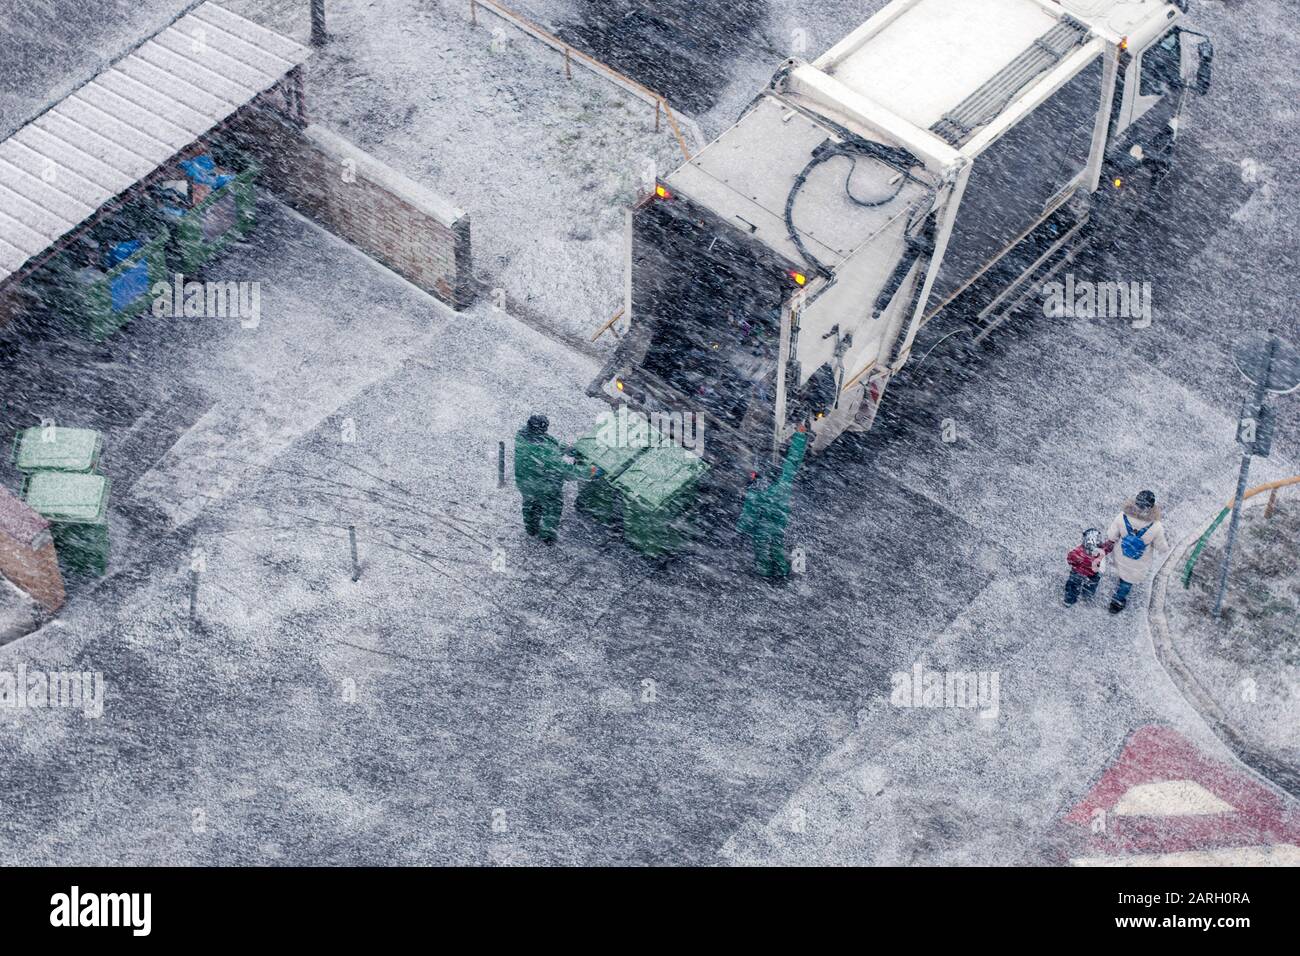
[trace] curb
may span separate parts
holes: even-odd
[[[1192,672],[1173,645],[1165,604],[1171,579],[1175,579],[1189,551],[1209,526],[1208,521],[1200,530],[1186,538],[1171,550],[1154,578],[1147,613],[1150,637],[1155,655],[1180,692],[1214,732],[1245,765],[1294,797],[1300,798],[1300,769],[1280,762],[1274,757],[1254,747],[1240,727],[1231,721]]]

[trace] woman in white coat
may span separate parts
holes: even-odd
[[[1116,572],[1120,580],[1109,608],[1110,614],[1118,614],[1124,609],[1133,586],[1143,582],[1154,563],[1154,555],[1157,550],[1162,552],[1169,549],[1154,492],[1142,491],[1125,505],[1108,527],[1107,538],[1116,544],[1111,554]]]

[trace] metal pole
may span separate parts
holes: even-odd
[[[498,487],[501,488],[505,486],[505,441],[499,441],[498,454]]]
[[[311,45],[316,46],[323,46],[327,41],[328,37],[326,29],[325,0],[311,0]]]
[[[1220,616],[1228,582],[1231,556],[1240,521],[1253,451],[1253,444],[1246,447],[1242,463],[1237,490],[1230,522],[1224,558],[1221,570],[1219,587],[1213,613],[1216,618]],[[1257,416],[1262,408],[1267,394],[1267,386],[1272,374],[1272,365],[1278,342],[1277,336],[1271,336],[1268,355],[1262,374],[1257,381],[1253,406]]]
[[[356,531],[355,526],[349,525],[348,528],[353,571],[352,576],[352,582],[355,583],[360,579],[361,571],[359,564]]]

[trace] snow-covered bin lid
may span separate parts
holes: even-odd
[[[620,412],[607,412],[594,430],[580,438],[574,444],[575,452],[586,461],[596,465],[609,475],[616,477],[639,455],[646,449],[665,441],[659,433],[653,429],[645,416],[634,412],[626,412],[620,421]]]
[[[45,517],[59,522],[97,524],[104,520],[110,487],[109,479],[101,475],[47,471],[38,471],[28,478],[25,491],[27,503]]]
[[[0,535],[12,542],[31,550],[39,550],[49,538],[49,522],[6,488],[0,485]]]
[[[696,483],[710,466],[700,457],[673,444],[666,444],[650,449],[635,460],[613,483],[624,495],[634,499],[647,509],[654,510],[662,508],[679,494]]]
[[[19,432],[15,439],[14,464],[18,471],[55,470],[82,472],[89,471],[95,467],[102,449],[102,439],[99,433],[93,429],[35,426]]]

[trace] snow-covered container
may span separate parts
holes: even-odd
[[[65,592],[49,522],[4,487],[0,487],[0,576],[52,613],[64,604]]]
[[[1161,0],[896,0],[813,62],[787,60],[734,126],[658,184],[628,215],[625,328],[620,347],[590,391],[643,410],[703,413],[712,429],[710,446],[749,461],[775,454],[799,421],[812,421],[818,451],[848,428],[868,429],[889,379],[907,362],[918,328],[939,313],[955,307],[986,329],[1004,319],[1031,287],[1030,279],[1058,266],[1095,216],[1100,185],[1123,182],[1134,165],[1166,163],[1187,89],[1208,86],[1209,44],[1192,47],[1182,39],[1181,7]]]

